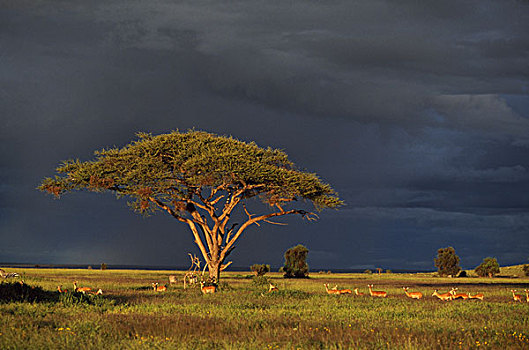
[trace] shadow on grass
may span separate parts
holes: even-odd
[[[70,292],[60,293],[56,291],[47,291],[37,286],[31,286],[22,282],[16,282],[8,283],[2,282],[0,285],[0,303],[20,302],[37,303],[47,302],[48,303],[56,303],[60,302],[66,305],[84,304],[95,305],[102,304],[103,298],[102,296],[90,295],[86,295],[82,293]]]

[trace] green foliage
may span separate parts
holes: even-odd
[[[134,209],[143,212],[158,210],[152,199],[168,203],[182,211],[194,211],[185,200],[200,195],[205,188],[221,188],[229,192],[242,188],[247,185],[255,185],[244,194],[246,198],[258,196],[266,203],[274,205],[298,199],[306,199],[312,202],[318,209],[335,208],[343,204],[329,185],[324,183],[314,174],[296,170],[294,165],[283,151],[275,149],[258,147],[254,142],[246,143],[227,137],[193,130],[186,132],[175,131],[171,133],[154,136],[142,133],[138,134],[139,139],[120,149],[114,148],[95,152],[96,159],[92,161],[68,160],[57,168],[58,176],[44,179],[39,189],[59,196],[63,193],[75,190],[87,190],[96,192],[113,191],[119,196],[127,196],[134,200],[131,204]]]
[[[270,265],[266,264],[253,264],[250,268],[251,271],[255,273],[256,276],[263,276],[267,273],[270,272]]]
[[[480,265],[476,267],[474,271],[475,271],[478,276],[483,277],[493,277],[494,275],[499,273],[500,271],[499,265],[496,258],[488,257],[483,260],[483,261]]]
[[[266,276],[262,275],[257,275],[259,276],[254,276],[252,279],[252,284],[255,286],[261,287],[264,286],[268,287],[270,282],[270,281]]]
[[[285,253],[285,263],[283,267],[284,277],[291,278],[303,278],[308,276],[309,267],[306,261],[308,249],[302,245],[298,245],[289,249]]]
[[[438,269],[439,275],[444,276],[450,275],[453,276],[457,276],[457,275],[461,269],[459,265],[460,259],[455,253],[455,249],[452,247],[448,247],[446,248],[442,248],[438,249],[437,254],[437,258],[434,259],[435,265]]]

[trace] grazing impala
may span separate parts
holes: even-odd
[[[424,295],[420,292],[408,292],[409,287],[403,287],[405,293],[409,298],[416,299],[421,299],[423,296]]]
[[[209,286],[204,286],[204,282],[201,282],[201,290],[203,294],[214,293],[216,292],[216,286],[213,285]]]
[[[461,299],[465,300],[469,298],[469,297],[468,293],[457,293],[456,295],[456,291],[459,289],[457,288],[452,288],[452,290],[450,290],[450,292],[452,295],[453,299],[463,298]]]
[[[354,289],[355,295],[362,296],[365,294],[361,292],[359,292],[358,288],[356,288]]]
[[[432,295],[437,297],[441,300],[445,301],[449,301],[453,299],[453,297],[451,293],[449,292],[441,294],[438,293],[438,289],[437,291],[436,289]]]
[[[521,297],[522,299],[522,296],[517,294],[515,294],[516,290],[511,290],[511,291],[513,295],[513,300],[516,301],[522,302]]]
[[[473,295],[469,293],[468,294],[468,298],[471,299],[476,299],[483,300],[484,298],[484,294],[482,293],[478,293]]]
[[[160,286],[159,286],[157,282],[155,283],[150,284],[152,285],[154,291],[159,292],[163,292],[167,290],[167,286],[166,285]]]
[[[373,286],[372,284],[370,285],[368,285],[369,291],[371,296],[378,297],[387,297],[387,292],[383,291],[374,291],[372,290]]]
[[[76,292],[80,292],[84,294],[84,293],[89,292],[92,290],[90,287],[77,287],[77,281],[74,281],[73,284],[75,293]]]

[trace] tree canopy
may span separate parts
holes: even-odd
[[[457,256],[453,247],[449,247],[443,248],[438,249],[437,254],[437,258],[434,259],[435,265],[438,269],[438,273],[442,276],[449,275],[456,276],[462,268],[459,265],[460,260],[458,256]]]
[[[297,214],[309,219],[315,218],[315,214],[301,209],[285,209],[287,205],[302,200],[312,203],[317,211],[327,208],[337,208],[343,204],[331,186],[321,181],[316,174],[298,170],[283,151],[270,148],[261,148],[252,142],[246,143],[227,136],[220,136],[205,132],[192,130],[185,132],[176,131],[155,136],[145,133],[138,133],[138,139],[122,148],[105,149],[95,152],[95,160],[88,161],[72,160],[65,161],[56,169],[58,174],[53,178],[45,178],[38,188],[59,197],[66,192],[81,190],[100,192],[110,191],[121,197],[125,196],[131,199],[130,204],[134,210],[144,213],[165,211],[178,220],[189,225],[199,248],[209,266],[210,274],[222,263],[233,247],[234,242],[248,226],[278,216]],[[244,207],[248,218],[235,231],[236,223],[229,228],[230,215],[240,202],[256,196],[269,206],[270,213],[253,215]]]

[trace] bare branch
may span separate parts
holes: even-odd
[[[235,242],[240,236],[246,228],[255,223],[256,225],[258,221],[263,221],[273,217],[281,216],[286,215],[297,214],[310,221],[315,221],[318,217],[315,213],[309,212],[302,210],[293,209],[288,211],[276,212],[263,215],[247,220],[238,230],[236,234],[229,240],[227,238],[227,244],[223,249],[221,253],[220,260],[222,261],[226,256],[229,251],[231,251],[232,247]]]

